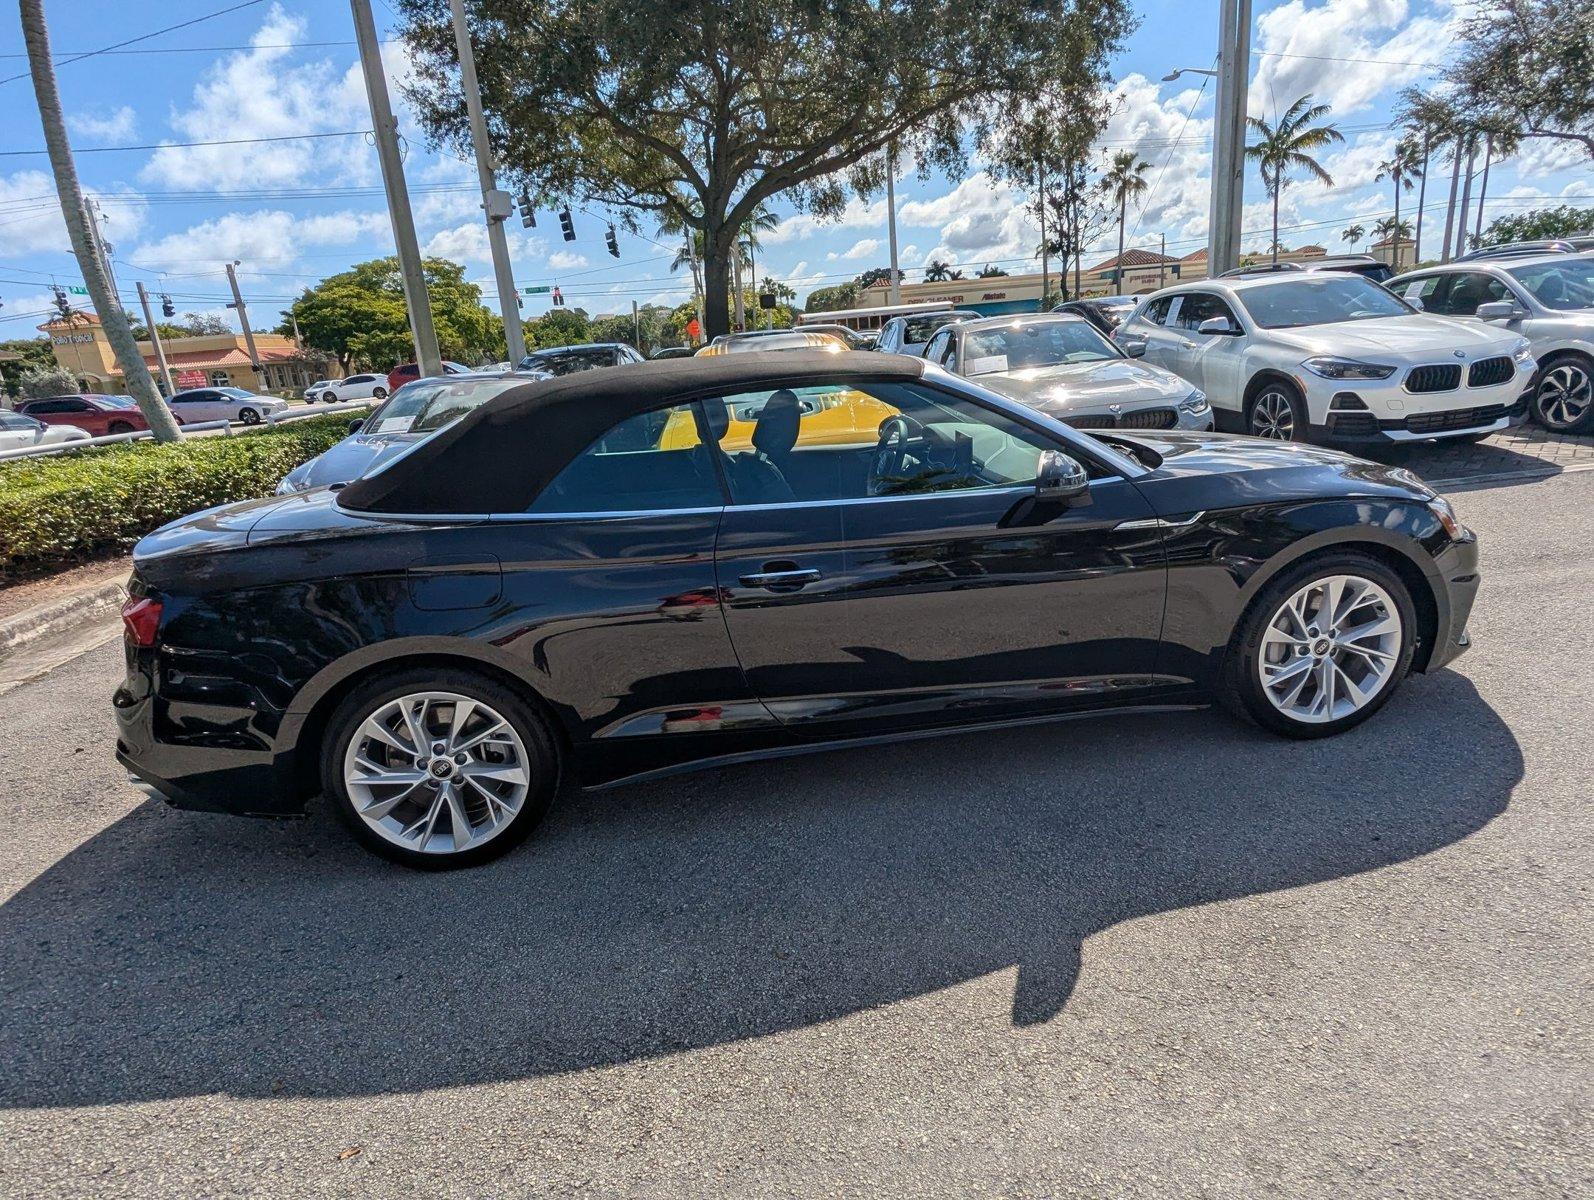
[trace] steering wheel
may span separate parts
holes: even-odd
[[[894,479],[899,479],[905,472],[908,445],[914,436],[910,419],[899,414],[886,419],[880,424],[877,444],[872,456],[869,489],[871,495],[884,495]]]

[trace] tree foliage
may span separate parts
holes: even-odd
[[[948,20],[945,5],[933,0],[829,0],[713,0],[647,15],[625,0],[477,0],[470,7],[478,74],[493,147],[507,174],[548,204],[562,199],[605,206],[635,229],[641,220],[672,220],[704,234],[706,324],[711,335],[728,329],[729,254],[746,219],[776,196],[819,216],[839,214],[850,191],[866,196],[883,188],[889,155],[954,175],[963,173],[969,151],[988,150],[1023,107],[1051,86],[1097,89],[1106,79],[1106,64],[1133,24],[1127,0],[990,0],[973,20]],[[456,49],[446,0],[400,0],[401,30],[416,70],[408,95],[434,141],[468,151],[468,123],[457,77]]]
[[[53,366],[56,361],[49,340],[43,337],[0,340],[0,379],[6,391],[14,393],[19,390],[20,375],[33,368]],[[16,355],[14,359],[2,355]]]
[[[290,334],[295,317],[305,344],[335,356],[345,373],[357,365],[381,368],[416,359],[397,261],[393,256],[364,262],[306,289],[285,313],[277,332]],[[465,280],[464,267],[447,259],[427,258],[423,265],[442,357],[472,363],[501,360],[506,350],[501,318],[480,304],[481,288]]]
[[[78,382],[70,371],[53,363],[49,365],[33,366],[21,372],[18,382],[21,394],[28,399],[36,399],[78,392]]]
[[[1310,153],[1345,139],[1333,124],[1318,124],[1331,110],[1328,104],[1314,104],[1312,95],[1300,96],[1275,123],[1260,117],[1247,117],[1247,126],[1258,135],[1258,141],[1246,148],[1246,156],[1258,163],[1266,192],[1272,201],[1272,254],[1275,263],[1280,247],[1278,238],[1279,202],[1295,171],[1304,171],[1327,187],[1333,187],[1333,179]]]
[[[806,297],[804,311],[809,313],[839,310],[858,307],[860,303],[862,290],[855,281],[842,284],[815,288]]]
[[[1579,209],[1568,205],[1554,207],[1496,218],[1486,227],[1477,245],[1486,247],[1513,242],[1565,237],[1594,230],[1594,208]]]

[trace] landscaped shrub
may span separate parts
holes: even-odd
[[[99,553],[127,549],[148,532],[183,515],[215,505],[271,494],[286,472],[330,447],[347,434],[349,416],[328,414],[227,437],[199,437],[166,446],[144,441],[51,457],[0,462],[0,578],[75,562]]]

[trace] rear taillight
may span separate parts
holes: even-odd
[[[127,642],[133,646],[146,648],[154,645],[163,609],[161,601],[148,597],[129,599],[123,606],[121,611]]]

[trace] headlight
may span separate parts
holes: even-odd
[[[1339,357],[1325,356],[1308,359],[1301,364],[1304,368],[1321,377],[1336,380],[1352,379],[1367,380],[1383,380],[1394,374],[1396,366],[1365,362]]]
[[[1183,411],[1192,415],[1202,415],[1209,411],[1210,404],[1206,395],[1198,389],[1192,389],[1186,397],[1181,400],[1178,407]]]
[[[293,494],[304,489],[295,477],[296,473],[291,473],[282,479],[276,489],[276,495],[282,495]]]
[[[1521,363],[1531,361],[1533,356],[1531,344],[1527,338],[1519,338],[1513,350],[1513,357],[1516,362]]]
[[[1427,501],[1427,507],[1437,517],[1448,536],[1455,541],[1469,540],[1473,535],[1459,520],[1452,505],[1444,498],[1436,495]]]

